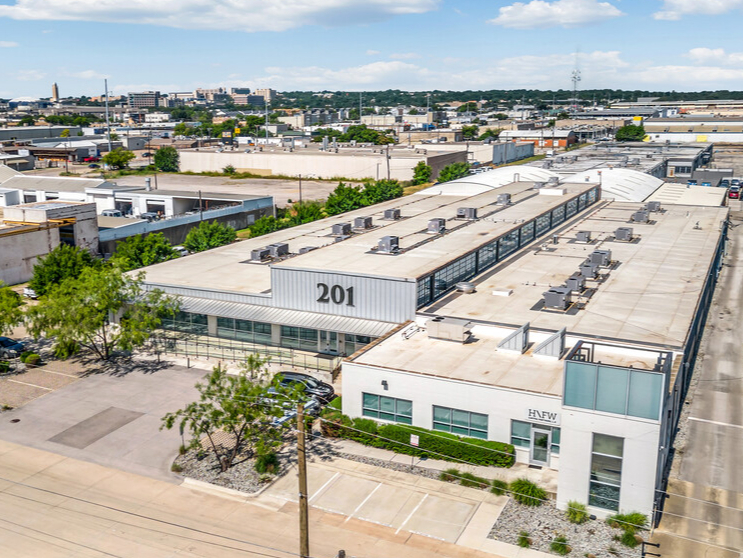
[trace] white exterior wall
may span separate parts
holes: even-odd
[[[271,268],[271,277],[273,306],[313,312],[371,319],[392,322],[404,322],[414,318],[416,301],[416,282],[402,279],[369,277],[283,268]],[[349,306],[347,298],[339,305],[330,300],[326,302],[317,302],[322,293],[319,283],[327,285],[329,290],[338,285],[343,291],[343,296],[347,297],[347,289],[353,288],[353,306]]]
[[[35,231],[15,235],[0,236],[0,277],[0,281],[10,285],[26,282],[32,277],[34,265],[38,262],[38,258],[46,255],[60,244],[58,228]]]
[[[560,473],[557,500],[558,507],[564,509],[570,499],[586,504],[588,499],[593,433],[599,433],[624,438],[620,499],[620,512],[639,511],[648,515],[652,512],[660,431],[660,422],[630,417],[625,417],[592,411],[572,409],[562,409],[562,429]],[[591,507],[592,512],[601,518],[611,514],[606,510]]]
[[[525,143],[503,142],[492,144],[492,162],[495,164],[502,164],[533,156],[534,154],[534,143]]]
[[[710,132],[706,133],[700,132],[665,132],[649,130],[646,129],[646,134],[652,142],[662,142],[669,141],[675,143],[698,142],[703,143],[710,142],[743,143],[743,132]]]

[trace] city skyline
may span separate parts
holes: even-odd
[[[743,78],[743,50],[736,47],[737,28],[734,15],[740,15],[743,0],[697,3],[686,0],[621,1],[569,0],[514,2],[423,0],[373,0],[361,6],[346,0],[257,3],[252,0],[238,2],[244,9],[234,10],[235,2],[192,0],[185,4],[169,0],[133,1],[124,9],[104,3],[83,1],[70,5],[60,0],[0,0],[0,69],[5,77],[0,87],[0,97],[50,97],[52,82],[58,82],[61,96],[100,95],[107,77],[112,95],[151,89],[164,92],[193,90],[198,87],[271,87],[278,90],[413,90],[516,89],[571,89],[570,73],[578,65],[582,74],[581,89],[601,88],[691,91],[738,88]]]

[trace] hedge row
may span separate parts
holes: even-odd
[[[514,445],[504,443],[457,436],[446,432],[432,431],[418,427],[396,424],[379,424],[374,420],[362,418],[351,419],[335,410],[327,409],[324,417],[328,422],[323,423],[324,435],[348,438],[363,444],[390,450],[398,453],[434,459],[469,463],[486,466],[511,467],[515,461]],[[411,433],[419,436],[419,447],[413,447],[409,445]]]

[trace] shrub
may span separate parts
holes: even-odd
[[[31,352],[26,352],[21,355],[21,361],[30,366],[36,365],[40,362],[41,358],[38,354]]]
[[[0,361],[0,373],[7,373],[10,369],[10,365],[8,362],[4,361]]]
[[[174,462],[171,466],[171,471],[175,473],[180,473],[183,471],[183,467],[179,464]]]
[[[352,426],[352,422],[350,418],[342,414],[338,411],[327,408],[323,410],[322,417],[324,419],[321,424],[321,428],[323,436],[332,438],[339,437],[348,437],[351,431],[345,427]]]
[[[459,481],[462,486],[482,489],[487,487],[491,484],[487,479],[480,477],[468,472],[465,472],[460,475]]]
[[[223,168],[222,172],[227,175],[233,175],[237,172],[236,171],[235,167],[232,165],[227,165],[227,166]]]
[[[448,468],[441,472],[439,476],[439,480],[447,482],[456,482],[461,475],[460,471],[455,468]]]
[[[280,465],[278,455],[274,452],[264,454],[260,454],[256,457],[254,467],[257,472],[261,474],[269,473],[274,474],[278,471]]]
[[[606,520],[609,526],[621,529],[632,534],[638,531],[646,528],[648,521],[647,516],[638,512],[633,512],[626,514],[618,514],[611,516]]]
[[[508,489],[508,483],[502,480],[498,479],[493,479],[492,484],[491,492],[496,495],[503,495]]]
[[[539,506],[543,504],[547,497],[546,492],[536,484],[525,478],[521,478],[514,481],[510,484],[510,488],[513,497],[518,503],[529,506]]]
[[[568,546],[566,537],[562,535],[558,535],[550,544],[550,549],[554,552],[559,555],[564,556],[571,552],[572,549]]]
[[[55,346],[53,352],[55,357],[61,360],[66,360],[79,351],[79,344],[75,341],[59,341]]]
[[[529,533],[525,531],[521,531],[518,538],[518,546],[524,548],[528,548],[531,546],[532,542],[529,536]]]
[[[576,524],[580,524],[584,523],[589,520],[589,515],[586,509],[586,505],[580,503],[575,501],[568,501],[568,507],[566,511],[566,516],[568,520],[572,523]]]
[[[366,445],[375,445],[377,440],[376,436],[378,430],[378,426],[376,422],[370,419],[362,418],[355,418],[352,422],[352,427],[356,430],[353,430],[349,433],[349,437],[354,440],[362,443]]]
[[[342,410],[342,396],[339,396],[335,398],[327,405],[328,408],[335,409],[339,411]]]
[[[639,543],[637,539],[637,535],[634,532],[627,530],[622,535],[620,538],[620,542],[624,545],[630,548],[635,548]]]

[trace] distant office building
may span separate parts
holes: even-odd
[[[52,101],[57,102],[59,101],[59,91],[57,83],[53,83],[52,90]]]
[[[231,88],[230,91],[230,95],[249,95],[251,91],[250,92],[250,88]]]
[[[128,93],[128,106],[131,108],[140,108],[159,107],[160,91],[147,91],[138,93],[134,92]]]
[[[265,102],[271,103],[276,99],[277,95],[277,91],[269,88],[262,89],[257,89],[254,94],[264,98]]]

